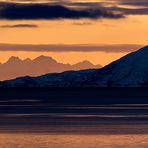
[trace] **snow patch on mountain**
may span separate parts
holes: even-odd
[[[1,86],[8,87],[15,87],[13,86],[24,87],[135,87],[148,86],[148,46],[145,47],[135,52],[133,52],[106,66],[100,69],[96,70],[89,70],[73,71],[69,71],[61,73],[47,74],[42,76],[36,77],[26,77],[18,78],[14,80],[5,81],[1,83]]]

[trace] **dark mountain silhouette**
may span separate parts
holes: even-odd
[[[7,62],[2,64],[0,64],[0,80],[4,80],[13,79],[17,77],[24,76],[37,76],[42,75],[47,73],[64,72],[62,71],[73,70],[90,69],[94,69],[102,67],[99,65],[94,65],[88,61],[84,61],[73,65],[67,64],[58,63],[57,61],[50,57],[46,56],[40,56],[32,60],[28,58],[24,60],[19,59],[21,58],[16,57],[12,56],[14,57],[9,58]]]
[[[13,86],[22,87],[73,87],[139,87],[148,86],[148,46],[145,47],[135,52],[133,52],[106,66],[100,69],[96,70],[89,70],[73,71],[69,71],[61,73],[48,74],[37,77],[26,77],[18,78],[14,80],[12,80],[1,82],[1,86],[8,87],[15,87]]]

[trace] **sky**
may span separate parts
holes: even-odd
[[[76,63],[83,60],[88,60],[95,64],[105,65],[125,55],[130,52],[134,51],[143,46],[147,45],[148,33],[148,0],[73,0],[4,0],[0,0],[0,62],[4,62],[11,56],[18,56],[23,59],[28,57],[33,58],[40,55],[46,55],[51,56],[60,62],[67,63]]]

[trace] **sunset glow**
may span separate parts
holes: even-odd
[[[139,14],[125,14],[123,18],[109,18],[103,17],[96,19],[85,18],[73,19],[74,18],[66,19],[68,18],[56,19],[22,19],[12,20],[4,17],[0,21],[0,43],[4,43],[27,44],[66,44],[70,45],[73,44],[132,44],[138,44],[142,46],[147,44],[148,32],[148,17],[146,11],[142,16],[140,11]],[[68,63],[74,63],[85,59],[97,64],[105,65],[128,53],[129,52],[108,53],[100,51],[96,52],[66,52],[62,53],[52,52],[31,52],[19,51],[5,52],[1,51],[0,58],[0,62],[4,62],[11,56],[18,56],[22,58],[33,58],[39,55],[47,55],[56,58],[59,62]],[[101,8],[111,11],[113,7],[119,8],[136,10],[137,9],[146,9],[146,6],[141,5],[141,6],[136,5],[137,3],[132,2],[132,3],[119,0],[110,1],[106,0],[94,1],[96,0],[79,0],[77,1],[71,1],[55,2],[56,4],[60,5],[76,7],[80,6],[84,8],[84,6],[95,8]],[[32,3],[43,3],[47,4],[47,1],[37,0],[33,0]],[[14,1],[7,1],[1,0],[1,2],[7,2],[20,3],[18,0]],[[24,3],[28,5],[32,4],[28,1],[21,1],[22,5]],[[119,13],[127,13],[126,10],[123,10]],[[0,6],[3,7],[3,3],[0,3]],[[54,5],[54,1],[50,1],[53,3]]]

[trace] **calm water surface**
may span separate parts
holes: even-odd
[[[37,134],[39,135],[33,134],[2,134],[1,132],[0,137],[0,147],[3,148],[104,148],[120,148],[118,147],[125,148],[147,148],[148,146],[148,135],[74,135],[70,134],[66,135],[59,135],[41,134]]]
[[[126,105],[90,106],[55,106],[47,104],[29,104],[14,104],[2,102],[0,106],[0,148],[104,148],[117,148],[121,147],[126,148],[148,148],[148,105],[141,104],[135,105]]]

